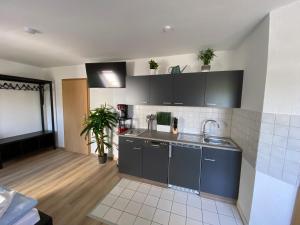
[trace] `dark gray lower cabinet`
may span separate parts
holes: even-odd
[[[148,140],[145,140],[144,143],[143,154],[143,158],[142,163],[143,161],[142,170],[142,177],[148,179],[156,181],[163,183],[168,183],[168,173],[169,151],[169,144],[166,142],[160,142]]]
[[[199,191],[200,179],[200,174],[201,152],[201,148],[196,146],[180,145],[172,145],[172,150],[170,156],[169,179],[169,184],[187,188]]]
[[[142,154],[143,140],[134,138],[120,137],[119,138],[119,163],[118,161],[119,167],[119,172],[124,173],[135,176],[142,176]]]
[[[210,148],[203,147],[202,152],[201,174],[201,178],[200,191],[205,192],[230,198],[237,199],[238,195],[240,175],[241,163],[241,152],[225,150]]]

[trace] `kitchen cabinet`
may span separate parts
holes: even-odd
[[[153,76],[150,76],[150,91],[149,104],[154,105],[172,105],[173,97],[173,90],[172,86],[173,80],[173,76],[169,75],[157,75]]]
[[[211,107],[212,106],[224,107],[235,108],[240,108],[241,104],[242,89],[243,81],[243,71],[222,71],[218,72],[212,72],[206,73],[205,96],[205,106]]]
[[[169,152],[169,144],[166,142],[150,141],[152,140],[145,140],[144,143],[142,162],[143,162],[142,169],[142,177],[148,179],[156,181],[163,183],[168,183],[168,174]]]
[[[176,75],[171,75],[133,76],[128,76],[126,79],[126,103],[132,105],[153,105],[196,106],[218,107],[239,108],[241,105],[241,100],[243,80],[243,71],[220,71],[216,72],[209,72],[187,73]]]
[[[209,193],[235,199],[237,199],[238,195],[240,174],[241,164],[241,152],[204,147],[202,149],[201,176],[200,188],[201,192]]]
[[[174,76],[173,81],[173,102],[172,100],[173,105],[194,106],[203,106],[204,104],[205,79],[205,77],[203,73],[191,73],[189,74],[182,74]]]
[[[169,184],[173,185],[187,188],[199,191],[200,179],[200,174],[201,152],[201,146],[194,146],[182,144],[172,144],[171,149],[170,155],[169,174]]]
[[[119,159],[118,164],[120,173],[125,173],[130,175],[142,177],[142,156],[143,140],[139,139],[123,137],[119,137]]]
[[[127,76],[126,81],[126,104],[133,105],[144,105],[149,104],[150,84],[149,85],[150,80],[150,76]]]

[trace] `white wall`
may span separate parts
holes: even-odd
[[[241,173],[240,180],[239,194],[237,204],[237,206],[244,221],[249,222],[252,204],[252,200],[254,187],[255,175],[255,169],[244,159],[242,159]]]
[[[35,91],[26,91],[0,90],[0,101],[1,105],[0,116],[0,138],[2,138],[41,130],[41,119],[39,97],[39,92]],[[0,74],[27,77],[40,79],[44,79],[44,72],[41,68],[0,59]]]
[[[153,57],[153,59],[159,63],[158,73],[164,74],[168,73],[169,66],[173,66],[180,65],[181,70],[185,65],[188,65],[184,71],[185,73],[190,72],[196,72],[201,71],[201,64],[197,58],[197,53],[192,53],[190,54],[177,55],[162,57]],[[216,53],[217,57],[211,62],[212,70],[214,71],[231,70],[236,69],[240,69],[239,65],[235,64],[232,60],[234,52],[230,51],[217,51]],[[149,63],[148,65],[149,58],[139,58],[141,59],[128,60],[127,65],[128,75],[145,75],[149,74]]]
[[[256,171],[255,184],[252,203],[253,202],[250,220],[249,225],[268,225],[270,224],[275,225],[290,225],[293,211],[294,203],[296,197],[297,191],[297,187],[284,182],[263,173]]]
[[[293,154],[293,157],[287,158],[289,154],[289,147],[294,139],[299,140],[300,134],[300,129],[293,119],[298,117],[300,110],[300,93],[299,89],[300,79],[299,72],[300,66],[299,62],[300,58],[298,54],[300,50],[300,32],[298,24],[300,23],[300,1],[273,11],[247,38],[238,50],[239,54],[237,56],[242,59],[246,69],[245,74],[242,104],[243,108],[258,111],[263,113],[263,122],[270,122],[270,128],[266,127],[264,123],[261,124],[259,142],[264,144],[258,146],[258,154],[256,166],[254,173],[248,173],[254,168],[245,166],[244,159],[241,174],[240,192],[238,202],[240,209],[248,221],[252,225],[260,224],[262,225],[275,224],[286,225],[290,224],[296,193],[299,183],[292,182],[281,175],[288,172],[291,174],[285,174],[290,177],[295,174],[299,174],[299,161],[297,157],[300,154]],[[262,160],[263,154],[270,156],[268,160]],[[276,144],[276,151],[268,147]],[[292,128],[292,138],[289,137],[289,132]],[[283,132],[284,129],[288,131],[287,133]],[[267,135],[264,133],[270,131]]]
[[[265,83],[267,71],[268,52],[269,32],[269,17],[265,17],[246,38],[234,52],[233,57],[235,63],[244,69],[244,75],[242,99],[242,109],[237,109],[232,118],[233,123],[232,127],[238,127],[242,124],[248,126],[243,128],[242,132],[246,132],[246,135],[234,135],[234,129],[231,137],[243,147],[243,156],[241,172],[240,184],[238,202],[239,209],[247,223],[250,218],[252,199],[254,188],[256,155],[258,143],[258,136],[259,128],[256,132],[256,122],[260,121],[259,112],[262,112],[263,106]]]
[[[300,32],[299,28],[300,20],[300,3],[299,1],[284,7],[280,8],[270,13],[269,42],[269,47],[267,73],[265,89],[263,111],[264,113],[260,141],[264,144],[259,146],[258,158],[263,155],[266,160],[260,160],[260,166],[257,168],[250,220],[250,224],[262,224],[287,225],[291,223],[293,208],[297,189],[299,185],[300,163],[299,156],[299,149],[292,147],[291,143],[300,141],[300,129],[294,119],[298,119],[300,114],[300,93],[299,89],[300,81],[299,71],[300,67],[300,58],[299,54],[300,48]],[[298,175],[298,182],[295,181]]]
[[[244,78],[242,100],[242,108],[245,109],[261,112],[263,108],[263,104],[265,87],[265,83],[267,71],[268,50],[269,34],[269,17],[266,17],[249,35],[241,44],[236,50],[233,56],[234,62],[244,68]]]
[[[300,78],[299,74],[300,68],[300,30],[299,26],[300,22],[300,3],[299,1],[295,3],[271,12],[270,17],[271,17],[270,30],[270,40],[268,70],[265,94],[264,112],[280,113],[285,114],[296,114],[300,115]]]
[[[44,69],[45,74],[46,78],[53,81],[53,87],[55,94],[54,98],[55,112],[54,114],[55,118],[55,126],[57,145],[59,147],[64,147],[64,129],[63,116],[62,95],[62,79],[79,78],[81,78],[86,77],[86,73],[84,65],[79,65],[75,66],[57,67],[46,69]]]
[[[54,81],[56,100],[56,127],[58,138],[58,146],[62,147],[64,146],[63,125],[62,93],[61,86],[61,79],[87,77],[84,64],[72,66],[50,68],[44,70],[48,78]],[[180,65],[182,69],[184,65],[189,65],[185,72],[196,72],[201,70],[201,64],[197,59],[197,54],[192,53],[192,54],[177,55],[162,57],[153,57],[153,59],[157,60],[160,65],[159,73],[167,73],[169,66]],[[114,106],[124,100],[124,89],[120,89],[108,88],[104,89],[98,88],[90,89],[90,107],[93,108],[105,102]],[[217,56],[212,63],[212,70],[216,71],[221,70],[240,69],[240,66],[234,66],[232,59],[232,51],[220,51],[215,53]],[[127,71],[128,75],[144,75],[149,74],[149,66],[148,64],[149,58],[143,58],[141,59],[127,60]]]

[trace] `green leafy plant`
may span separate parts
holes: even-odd
[[[157,124],[162,125],[170,125],[171,123],[171,113],[169,112],[157,112],[156,118],[157,120]]]
[[[201,50],[198,55],[198,59],[202,61],[204,65],[209,65],[210,63],[216,55],[215,55],[214,51],[215,52],[213,49],[209,48],[205,50]]]
[[[84,127],[80,135],[85,135],[86,140],[88,138],[90,133],[91,133],[93,139],[94,140],[88,143],[89,144],[96,143],[97,145],[96,151],[100,157],[104,157],[104,151],[105,145],[108,149],[112,147],[111,142],[110,144],[108,140],[109,136],[106,131],[113,131],[113,128],[116,127],[118,119],[117,120],[117,115],[112,107],[105,104],[98,108],[96,108],[90,111],[86,119],[85,117],[84,124],[83,122]]]
[[[152,59],[147,63],[149,63],[150,69],[157,69],[159,66],[157,62],[156,62]]]

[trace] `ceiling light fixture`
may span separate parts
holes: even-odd
[[[172,26],[168,25],[167,25],[163,27],[163,32],[167,32],[175,30],[174,29]]]
[[[42,32],[36,29],[29,27],[25,26],[24,29],[25,32],[33,35],[35,34],[39,34],[42,33]]]

